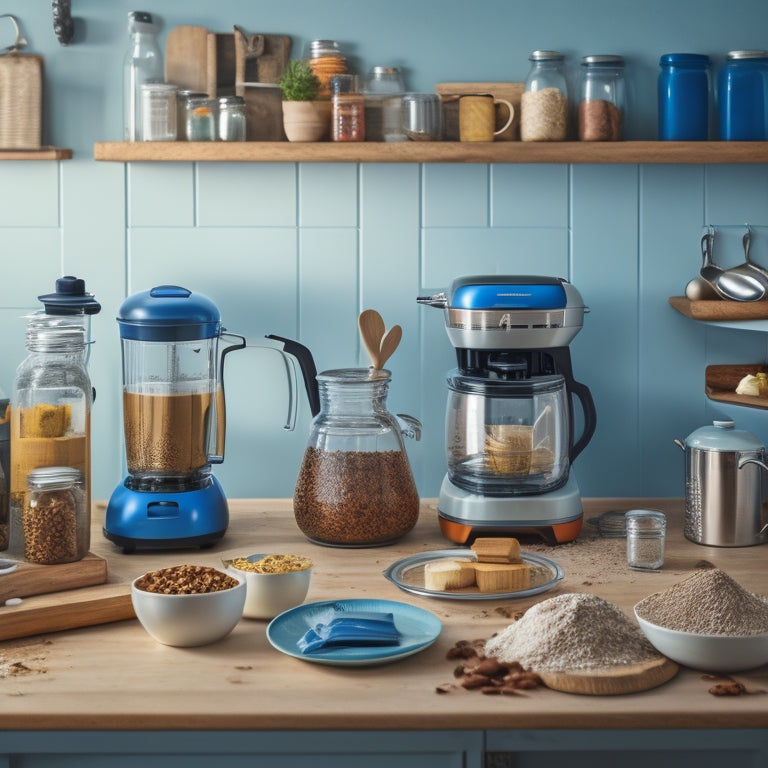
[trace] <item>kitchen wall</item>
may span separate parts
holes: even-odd
[[[768,424],[762,412],[712,403],[703,395],[706,364],[764,362],[765,335],[697,324],[672,311],[666,299],[681,292],[700,264],[699,240],[705,223],[718,226],[717,261],[739,264],[745,221],[752,225],[754,259],[768,265],[768,169],[760,165],[583,165],[95,163],[93,143],[121,139],[121,74],[127,12],[138,7],[128,0],[74,0],[75,40],[63,48],[53,34],[48,1],[6,0],[1,10],[18,16],[31,51],[45,56],[44,143],[73,148],[74,159],[60,162],[0,162],[0,386],[10,393],[16,365],[24,358],[24,316],[62,273],[82,276],[104,307],[95,319],[91,371],[97,395],[93,413],[94,496],[106,499],[123,475],[119,343],[115,315],[124,295],[170,281],[208,294],[220,307],[226,327],[255,343],[267,332],[297,338],[313,350],[319,370],[368,363],[355,326],[358,311],[371,306],[404,328],[404,340],[391,362],[390,410],[417,415],[424,423],[423,440],[407,445],[422,496],[436,496],[444,470],[445,372],[456,364],[438,311],[416,305],[415,297],[441,289],[455,276],[471,273],[524,273],[566,276],[578,287],[591,311],[572,347],[576,377],[591,387],[599,414],[596,435],[575,465],[580,487],[587,496],[682,495],[682,454],[672,443],[718,415],[727,415],[768,442]],[[311,38],[337,38],[361,74],[376,64],[400,66],[411,90],[431,90],[437,81],[524,81],[530,51],[541,47],[563,50],[575,71],[580,56],[599,52],[625,54],[631,103],[627,119],[627,138],[656,138],[655,82],[661,53],[683,50],[710,54],[717,69],[729,49],[768,48],[768,6],[761,0],[645,0],[633,3],[610,0],[476,0],[392,0],[382,5],[343,0],[252,3],[245,0],[152,0],[142,7],[160,20],[162,38],[178,24],[199,24],[223,33],[238,24],[248,31],[291,34],[297,56]],[[228,356],[226,376],[228,415],[227,458],[217,472],[229,496],[291,496],[308,429],[308,409],[302,400],[295,432],[282,430],[288,407],[285,375],[276,353],[253,348]],[[11,25],[0,18],[0,45],[10,41]]]

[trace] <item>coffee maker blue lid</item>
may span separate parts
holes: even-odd
[[[129,340],[171,342],[213,338],[219,336],[221,331],[221,322],[219,310],[208,297],[179,286],[171,285],[160,285],[148,290],[134,294],[126,298],[120,307],[117,319],[120,327],[121,338]]]

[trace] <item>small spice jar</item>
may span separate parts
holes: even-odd
[[[660,59],[660,72],[658,82],[658,132],[660,140],[683,141],[704,141],[708,139],[709,119],[710,72],[710,61],[708,56],[697,54],[673,53],[663,55]]]
[[[206,97],[191,97],[187,99],[185,113],[186,132],[187,140],[195,142],[206,141],[215,141],[217,133],[216,112],[216,101]]]
[[[578,115],[578,138],[583,141],[616,141],[621,140],[625,108],[624,57],[614,55],[594,55],[584,57],[581,62],[582,74]]]
[[[218,138],[222,141],[246,141],[246,102],[243,97],[235,96],[219,97],[218,104]]]
[[[358,75],[346,74],[332,77],[330,81],[330,87],[332,103],[332,123],[331,137],[333,141],[365,141],[365,100],[360,88]]]
[[[141,85],[141,102],[142,130],[141,141],[175,141],[177,137],[177,117],[176,100],[177,86],[163,83],[149,83]]]
[[[521,99],[521,141],[561,141],[567,139],[568,115],[568,90],[564,70],[564,55],[555,51],[540,50],[532,52],[529,59],[531,65]]]
[[[764,97],[768,90],[768,51],[756,50],[740,50],[728,52],[726,61],[719,74],[718,83],[720,138],[727,141],[761,141],[768,140],[768,100]]]
[[[82,559],[88,552],[90,541],[90,521],[85,498],[84,474],[73,467],[39,467],[27,475],[27,503],[22,512],[22,522],[26,559],[31,562],[48,565],[72,562]]]
[[[186,108],[187,102],[190,98],[203,99],[207,98],[207,94],[190,90],[178,90],[176,96],[177,118],[177,140],[182,141],[186,141],[188,137],[186,133]]]
[[[666,519],[664,513],[656,510],[630,510],[625,514],[627,543],[627,565],[632,568],[647,570],[655,570],[660,568],[664,562]]]

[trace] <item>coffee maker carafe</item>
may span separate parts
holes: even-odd
[[[476,536],[536,534],[552,544],[573,540],[580,533],[583,514],[578,486],[571,470],[572,462],[587,445],[596,427],[596,413],[589,388],[574,379],[568,345],[581,328],[585,309],[580,293],[564,279],[528,276],[472,276],[455,279],[447,291],[421,298],[417,302],[444,309],[448,336],[456,350],[458,367],[448,373],[448,400],[446,418],[446,449],[448,470],[441,487],[438,503],[439,522],[445,537],[462,544]],[[580,402],[584,421],[581,435],[574,441],[574,397]]]

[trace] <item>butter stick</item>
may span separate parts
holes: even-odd
[[[521,552],[519,541],[515,538],[509,537],[495,537],[493,538],[477,538],[470,548],[477,554],[478,562],[499,563],[522,563]]]

